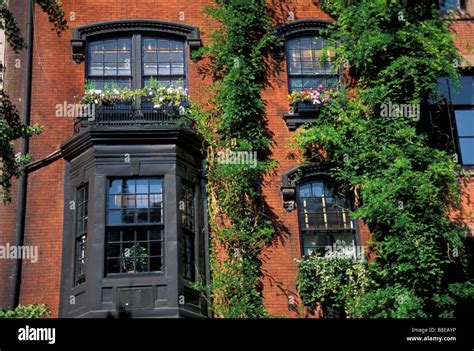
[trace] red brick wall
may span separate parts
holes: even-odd
[[[289,158],[289,147],[292,136],[283,119],[283,114],[288,111],[286,62],[282,62],[279,73],[272,73],[269,85],[262,95],[267,107],[269,128],[274,135],[272,157],[280,163],[275,174],[267,177],[264,192],[269,208],[274,214],[274,220],[282,224],[282,229],[275,241],[262,255],[264,279],[264,290],[265,306],[271,314],[293,316],[304,314],[298,303],[295,282],[297,264],[295,260],[300,258],[300,248],[297,212],[285,212],[280,191],[282,173],[297,164]],[[72,136],[72,119],[55,117],[55,104],[78,102],[73,98],[82,92],[84,81],[84,64],[76,64],[72,61],[70,44],[71,29],[58,38],[52,30],[46,16],[37,7],[35,19],[36,24],[34,55],[32,122],[42,124],[45,130],[42,134],[31,139],[31,152],[35,159],[41,159],[58,149],[60,144]],[[48,303],[57,317],[59,297],[63,208],[64,162],[59,160],[32,173],[29,178],[25,245],[39,245],[40,257],[38,264],[25,263],[23,269],[21,303]],[[179,0],[63,0],[64,9],[71,28],[93,22],[129,18],[149,18],[179,22],[180,12],[184,13],[184,23],[201,27],[204,42],[208,36],[210,23],[202,14],[202,8],[211,4],[211,0],[197,0],[186,2]],[[307,18],[324,19],[330,18],[316,7],[311,0],[277,1],[273,7],[279,22],[285,22],[293,14],[295,19]],[[0,206],[0,243],[13,242],[16,203],[6,207]],[[199,68],[204,64],[187,61],[191,96],[203,100],[202,87],[210,81],[199,74]],[[17,100],[22,90],[20,75],[12,70],[13,60],[18,57],[9,50],[7,54],[7,88]],[[0,264],[0,307],[5,306],[10,291],[9,286],[11,270],[11,262],[3,260]],[[362,224],[361,235],[364,242],[370,237],[367,228]],[[25,6],[26,0],[18,0],[14,6]],[[465,205],[470,209],[471,219],[474,208],[472,202]],[[290,306],[291,296],[296,303],[295,309]],[[469,32],[472,40],[472,28],[462,30]],[[472,184],[469,191],[474,195]]]

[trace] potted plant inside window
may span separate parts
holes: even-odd
[[[129,273],[144,272],[148,270],[148,265],[147,252],[146,248],[142,246],[138,243],[135,243],[132,247],[124,249],[122,254],[123,260],[122,262],[124,271]]]
[[[325,90],[322,84],[317,87],[319,88],[304,89],[301,91],[295,91],[289,95],[289,102],[292,107],[296,113],[308,113],[317,112],[320,108],[322,104],[329,100],[331,90]]]

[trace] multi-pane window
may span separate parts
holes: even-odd
[[[112,39],[95,41],[90,43],[89,48],[88,73],[89,81],[95,85],[98,89],[102,89],[106,85],[110,87],[116,86],[123,88],[127,87],[132,88],[132,61],[131,38],[121,38],[119,39]]]
[[[184,183],[183,183],[181,188],[182,190],[182,199],[180,203],[182,233],[183,237],[183,274],[184,278],[194,281],[195,279],[196,262],[195,257],[195,210],[194,201],[195,195],[194,186]]]
[[[289,88],[290,92],[299,91],[306,89],[317,88],[321,83],[325,87],[334,86],[338,79],[338,74],[332,61],[330,52],[323,52],[326,43],[323,39],[315,37],[298,37],[287,41],[286,44],[288,68]]]
[[[310,255],[314,253],[325,254],[328,247],[340,246],[351,247],[355,246],[355,226],[349,212],[349,204],[347,200],[334,194],[334,190],[322,181],[313,181],[299,186],[298,203],[298,208],[303,250],[303,255]]]
[[[162,271],[163,265],[163,232],[164,228],[163,207],[163,178],[127,178],[125,179],[110,179],[108,189],[107,220],[107,245],[106,270],[108,274],[121,273],[156,272]]]
[[[103,89],[106,84],[110,88],[114,86],[121,88],[137,89],[148,85],[152,77],[164,86],[174,85],[184,87],[186,82],[185,65],[185,48],[184,41],[163,37],[146,37],[139,34],[135,34],[129,37],[91,41],[88,46],[87,79],[99,89]]]
[[[88,220],[88,186],[86,185],[78,189],[76,193],[76,227],[75,231],[76,235],[75,242],[75,279],[76,285],[85,282],[86,258],[87,230]]]
[[[143,85],[148,86],[149,82],[152,77],[165,86],[173,85],[178,86],[183,86],[185,77],[184,50],[184,42],[173,40],[150,38],[144,38],[142,46],[143,54],[143,59],[142,64],[143,68]]]

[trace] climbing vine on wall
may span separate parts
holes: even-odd
[[[468,259],[464,244],[465,234],[462,224],[448,215],[459,207],[460,193],[459,180],[460,170],[449,146],[453,141],[445,139],[445,119],[436,119],[430,112],[430,102],[441,100],[435,83],[439,76],[457,77],[460,58],[453,44],[447,21],[439,13],[436,1],[326,0],[321,2],[322,8],[335,17],[336,21],[330,31],[339,64],[347,69],[354,82],[347,91],[337,92],[323,108],[316,124],[298,131],[295,141],[299,148],[306,154],[308,160],[318,158],[326,164],[333,178],[352,189],[358,205],[353,214],[357,218],[363,218],[372,232],[377,259],[371,266],[372,284],[358,300],[358,307],[350,313],[357,317],[452,317],[459,296],[463,286],[470,288],[466,271]],[[408,114],[400,110],[392,115],[381,112],[390,104],[411,106],[420,113]]]
[[[211,33],[209,42],[198,55],[209,60],[209,69],[214,82],[211,91],[213,97],[208,106],[195,112],[197,128],[204,137],[207,147],[207,184],[211,239],[211,290],[213,311],[217,317],[238,318],[249,318],[262,317],[266,315],[261,296],[259,252],[274,234],[271,222],[265,217],[265,208],[261,193],[262,176],[272,168],[273,163],[265,160],[266,151],[271,143],[264,124],[265,108],[260,95],[265,79],[264,55],[274,39],[265,2],[261,0],[216,0],[214,6],[206,9],[207,16],[218,22],[217,29]],[[226,158],[231,152],[239,157]],[[253,162],[255,154],[259,162]]]

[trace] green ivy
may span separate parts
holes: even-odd
[[[0,192],[3,198],[5,204],[11,201],[10,191],[12,184],[12,178],[20,176],[24,167],[31,159],[28,155],[22,156],[16,153],[13,146],[13,142],[18,139],[32,136],[38,134],[42,131],[42,127],[37,124],[28,127],[22,124],[17,110],[5,92],[0,98],[1,102],[0,107],[0,158],[2,165],[0,176]]]
[[[299,264],[299,269],[297,279],[297,287],[301,298],[306,306],[310,306],[315,312],[319,306],[323,309],[323,314],[327,313],[327,309],[331,308],[343,315],[352,315],[351,309],[358,305],[360,299],[368,288],[373,284],[370,272],[366,262],[357,262],[350,258],[339,257],[331,258],[325,258],[315,255],[303,257]]]
[[[459,168],[452,156],[451,141],[444,139],[446,120],[432,118],[428,108],[431,101],[440,101],[435,79],[443,76],[458,77],[457,65],[461,60],[453,44],[447,21],[441,17],[435,1],[325,0],[320,3],[337,20],[328,33],[330,42],[337,55],[337,63],[347,68],[355,83],[346,91],[335,93],[323,107],[316,123],[299,131],[295,140],[297,147],[305,155],[306,161],[321,161],[327,166],[333,179],[351,189],[356,200],[354,217],[366,220],[374,239],[374,248],[377,258],[374,264],[374,283],[361,299],[358,309],[352,313],[359,317],[411,317],[452,316],[456,302],[448,303],[446,296],[452,296],[449,291],[451,284],[467,281],[468,255],[464,248],[465,232],[461,224],[449,217],[449,213],[460,207]],[[399,104],[417,104],[420,109],[419,119],[412,116],[381,117],[382,104],[389,102]],[[403,307],[395,296],[403,293],[406,297]]]
[[[210,34],[210,41],[197,55],[210,60],[209,70],[214,82],[210,92],[213,97],[208,108],[193,108],[198,131],[202,134],[206,142],[207,161],[206,165],[211,237],[211,267],[212,279],[210,287],[213,311],[217,317],[236,318],[254,318],[267,316],[262,300],[261,291],[259,254],[262,248],[273,238],[274,230],[270,220],[265,217],[265,208],[261,193],[262,176],[275,165],[264,159],[271,141],[264,126],[265,108],[260,95],[265,79],[264,57],[267,49],[275,39],[264,0],[234,0],[224,1],[216,0],[215,5],[205,10],[210,19],[218,22],[218,28]],[[227,164],[219,161],[219,153],[225,151],[258,153],[258,161],[255,165],[247,164]]]

